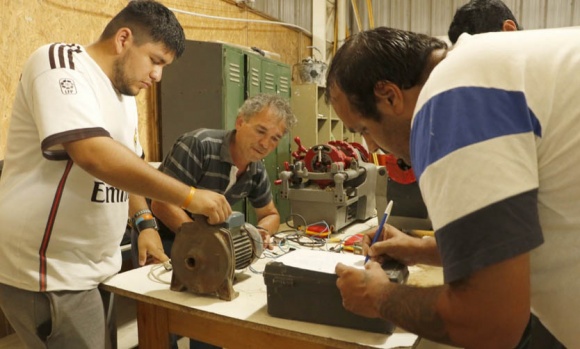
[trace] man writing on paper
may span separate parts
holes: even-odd
[[[477,34],[502,31],[506,32],[522,30],[511,10],[500,0],[472,0],[458,8],[448,31],[448,37],[452,44],[456,43],[462,33]],[[384,241],[368,249],[369,245],[363,245],[363,253],[380,258],[389,257],[407,265],[421,264],[442,265],[435,239],[418,239],[404,233],[392,226],[386,225],[383,232]],[[363,135],[371,153],[380,149],[376,142],[367,135]]]
[[[465,35],[451,52],[441,40],[424,35],[384,27],[359,33],[346,41],[332,61],[327,78],[327,96],[338,115],[349,129],[370,136],[382,147],[412,164],[433,224],[444,271],[445,284],[437,287],[420,288],[390,283],[378,263],[370,262],[363,271],[338,265],[336,269],[344,306],[361,315],[385,318],[410,331],[432,340],[468,348],[513,348],[518,346],[532,310],[552,334],[566,347],[580,347],[576,330],[580,324],[580,300],[575,295],[580,288],[580,280],[569,276],[580,268],[580,209],[575,203],[580,194],[580,181],[576,175],[580,169],[580,154],[575,150],[580,144],[580,106],[576,98],[580,87],[573,79],[580,57],[579,29],[484,34],[471,37]]]

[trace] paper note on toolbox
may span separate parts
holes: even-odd
[[[365,257],[361,255],[341,253],[326,251],[302,249],[297,250],[286,254],[276,259],[277,262],[280,262],[289,267],[295,267],[295,268],[331,274],[335,274],[335,266],[339,262],[349,266],[364,269],[364,261]]]

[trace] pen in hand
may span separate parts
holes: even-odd
[[[387,219],[391,212],[393,204],[393,200],[389,201],[387,205],[383,216],[381,220],[369,247],[373,245],[378,239],[382,232],[383,228],[383,227],[386,223]],[[365,260],[365,264],[369,261],[370,257],[367,251],[367,255]]]

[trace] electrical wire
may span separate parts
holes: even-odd
[[[302,215],[298,214],[291,214],[289,215],[288,215],[285,221],[286,225],[291,228],[297,230],[299,230],[298,227],[294,226],[294,217],[299,218],[302,220],[303,224],[302,226],[307,226],[307,222],[305,218]],[[292,224],[289,223],[289,221],[292,217]]]
[[[291,230],[293,231],[280,232],[275,234],[274,238],[277,245],[282,251],[286,252],[290,252],[289,250],[285,251],[284,248],[292,244],[296,247],[319,248],[326,246],[326,239],[309,235],[301,231],[297,230]]]
[[[306,226],[306,233],[311,236],[325,238],[329,236],[332,232],[330,227],[326,221],[322,220],[315,223],[310,224]],[[309,232],[308,228],[311,227],[316,226],[320,226],[320,225],[324,226],[325,228],[326,229],[320,232],[316,232],[311,230]]]
[[[259,271],[253,268],[251,264],[248,268],[252,273],[257,274],[263,274],[263,271]]]
[[[151,265],[150,269],[147,275],[149,280],[160,283],[165,284],[169,284],[172,282],[161,279],[163,275],[168,273],[172,270],[168,268],[163,264],[153,264],[155,265]],[[160,271],[157,270],[162,270]]]
[[[309,224],[303,216],[299,214],[291,214],[286,217],[285,223],[290,229],[283,230],[271,235],[271,245],[273,245],[275,250],[264,250],[259,259],[270,259],[274,260],[296,249],[304,248],[317,249],[324,249],[328,251],[340,253],[345,253],[344,248],[344,242],[353,235],[344,236],[340,239],[330,239],[330,235],[323,237],[317,237],[316,234],[312,235],[306,233],[307,227],[318,225],[323,225],[331,232],[328,223],[323,220],[315,223]],[[251,265],[246,268],[251,272],[257,274],[261,274],[264,272],[256,269]],[[295,220],[303,224],[300,225],[294,225]],[[338,244],[329,247],[329,242],[336,243]]]
[[[312,37],[312,33],[306,29],[294,24],[276,21],[264,20],[247,19],[239,18],[234,18],[217,16],[202,14],[194,12],[186,11],[173,8],[168,8],[172,11],[178,13],[200,17],[205,18],[221,20],[243,22],[254,23],[269,24],[280,25],[295,28],[308,35]]]

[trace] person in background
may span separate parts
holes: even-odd
[[[580,266],[580,209],[575,203],[580,195],[580,181],[575,174],[580,170],[580,154],[575,150],[580,144],[580,111],[577,97],[580,87],[574,79],[580,60],[579,30],[567,29],[464,35],[451,52],[443,41],[421,34],[381,27],[354,35],[347,40],[332,60],[327,77],[326,96],[341,120],[350,131],[368,135],[382,147],[413,165],[434,229],[444,274],[444,285],[423,288],[390,283],[375,254],[363,270],[337,265],[337,283],[346,309],[367,317],[381,317],[425,338],[465,348],[503,348],[526,347],[534,344],[521,342],[532,311],[560,343],[552,343],[552,348],[580,347],[576,330],[580,324],[580,300],[575,295],[580,288],[580,280],[571,276]],[[364,243],[371,242],[368,234]]]
[[[471,0],[456,10],[453,20],[448,30],[448,37],[451,43],[455,44],[461,34],[466,33],[473,35],[482,33],[504,31],[511,31],[522,30],[511,10],[500,0]]]
[[[270,181],[262,160],[275,149],[282,138],[292,127],[296,120],[287,100],[277,95],[259,94],[246,100],[238,111],[234,130],[199,129],[180,136],[159,168],[160,171],[188,185],[212,191],[224,195],[230,206],[247,197],[256,213],[258,230],[261,234],[266,247],[269,247],[270,235],[277,232],[280,222],[280,217],[272,199]],[[166,255],[170,256],[175,236],[183,223],[192,221],[191,215],[178,206],[153,199],[151,206],[153,213],[160,221],[159,229]],[[189,348],[215,348],[210,345],[191,340]]]
[[[194,189],[154,169],[143,160],[143,152],[139,143],[137,110],[134,96],[161,79],[163,68],[183,53],[185,37],[182,27],[169,9],[154,0],[130,1],[106,26],[98,40],[89,46],[56,43],[42,46],[32,54],[25,65],[19,82],[8,133],[7,148],[0,184],[0,284],[0,307],[26,348],[103,348],[111,343],[106,339],[104,308],[98,289],[99,283],[117,273],[121,266],[120,242],[124,233],[128,216],[138,219],[140,257],[143,264],[148,255],[155,261],[167,260],[144,197],[150,197],[182,206],[189,211],[207,216],[209,222],[220,223],[230,215],[231,209],[224,197],[214,192]]]

